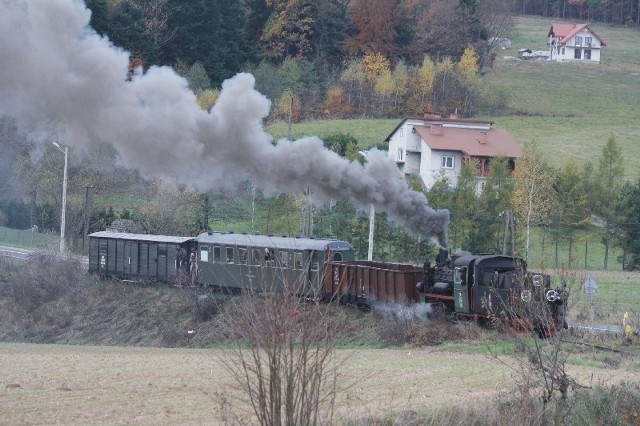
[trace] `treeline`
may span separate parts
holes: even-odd
[[[555,267],[577,267],[576,261],[579,251],[577,233],[589,229],[595,224],[600,228],[604,250],[603,264],[597,266],[609,269],[611,248],[618,248],[620,254],[617,259],[625,270],[640,270],[640,182],[625,182],[621,149],[612,134],[603,148],[597,164],[589,162],[582,164],[575,157],[569,156],[558,169],[552,168],[550,159],[534,140],[527,144],[514,172],[510,176],[506,159],[493,159],[481,194],[477,196],[477,179],[474,164],[465,164],[455,188],[451,188],[447,178],[439,179],[427,194],[432,206],[450,209],[451,223],[449,229],[449,245],[453,248],[460,248],[474,252],[513,252],[527,259],[532,243],[532,230],[543,234],[542,241],[537,243],[552,251],[555,244],[555,263]],[[561,239],[569,250],[562,259],[558,258],[557,246]]]
[[[435,109],[443,111],[458,109],[460,115],[471,116],[477,107],[478,89],[460,75],[451,72],[468,54],[476,58],[475,73],[491,65],[495,38],[506,36],[514,25],[510,15],[510,0],[436,0],[426,1],[404,0],[230,0],[193,1],[172,0],[87,0],[86,4],[92,10],[91,26],[115,44],[131,52],[131,66],[146,68],[153,65],[170,65],[180,74],[187,77],[202,106],[207,108],[215,101],[216,91],[222,81],[243,70],[255,74],[258,89],[267,95],[280,109],[293,110],[293,118],[380,117]]]
[[[636,0],[514,0],[513,11],[518,14],[535,15],[546,17],[551,17],[570,20],[594,21],[618,25],[634,26],[636,27],[640,26],[640,3]]]

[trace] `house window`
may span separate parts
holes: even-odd
[[[575,46],[582,46],[582,37],[580,36],[576,36],[575,39]]]
[[[591,60],[591,49],[584,49],[584,59],[587,60]]]
[[[564,55],[565,53],[565,47],[563,46],[561,50],[561,54]]]
[[[402,148],[398,148],[398,152],[397,159],[399,161],[403,161],[403,150]]]
[[[581,56],[582,50],[580,49],[575,49],[574,52],[574,59],[581,59],[582,55]]]
[[[587,47],[591,47],[592,45],[592,37],[585,37],[585,46]]]
[[[454,167],[454,157],[450,156],[443,156],[442,159],[442,168],[449,169],[453,169]]]

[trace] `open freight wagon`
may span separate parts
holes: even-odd
[[[423,280],[424,268],[411,265],[371,261],[326,262],[323,277],[323,286],[324,294],[331,298],[339,298],[341,301],[369,306],[377,302],[398,303],[417,303],[421,301],[416,285]]]

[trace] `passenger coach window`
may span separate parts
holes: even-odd
[[[221,260],[221,247],[219,246],[214,246],[213,251],[213,261],[216,262],[220,262]]]
[[[335,252],[332,257],[333,261],[342,261],[342,253],[340,252]]]
[[[288,268],[289,258],[289,253],[285,251],[280,251],[280,266],[283,268]]]
[[[309,268],[313,271],[318,271],[319,269],[319,265],[320,261],[319,259],[320,255],[318,252],[314,251],[313,253],[312,251],[311,262],[311,268]]]
[[[299,270],[302,269],[303,269],[303,253],[301,252],[294,252],[294,268]]]
[[[259,249],[254,249],[256,248],[252,249],[252,264],[255,266],[261,266],[261,265],[263,261],[263,256],[264,256],[261,250]]]
[[[238,250],[239,264],[247,265],[247,249],[245,248],[239,248]]]
[[[204,245],[203,245],[201,246],[200,247],[200,260],[204,262],[208,262],[209,261],[208,250],[208,246]]]
[[[226,250],[226,262],[229,263],[234,263],[234,248],[232,247],[227,247]]]

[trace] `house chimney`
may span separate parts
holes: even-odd
[[[455,110],[451,115],[450,113],[449,119],[452,120],[457,120],[459,118],[458,115],[458,110],[456,107]]]
[[[430,127],[430,134],[433,135],[442,135],[443,133],[443,127],[442,123],[432,123]]]
[[[478,141],[481,144],[486,144],[487,142],[487,132],[480,132],[479,138]]]

